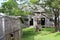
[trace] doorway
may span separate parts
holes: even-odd
[[[33,24],[33,19],[31,19],[30,22],[30,26],[34,25]]]
[[[41,25],[45,25],[45,18],[41,18]]]

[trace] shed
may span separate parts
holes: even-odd
[[[20,17],[16,16],[7,16],[1,13],[0,16],[0,40],[21,40],[21,30],[20,21]]]

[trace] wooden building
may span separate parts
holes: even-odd
[[[9,16],[1,15],[0,13],[0,40],[21,40],[21,32],[22,34],[21,30],[20,21],[20,17],[16,16],[17,17],[13,16]]]

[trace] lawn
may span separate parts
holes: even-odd
[[[43,30],[39,32],[35,32],[34,28],[25,28],[24,30],[23,28],[23,33],[22,40],[60,40],[60,32],[53,32],[54,30],[54,28],[43,28]]]

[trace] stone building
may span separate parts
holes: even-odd
[[[52,21],[50,21],[50,19],[48,15],[44,12],[39,12],[41,11],[36,12],[35,10],[33,18],[34,27],[37,23],[38,22],[34,20],[38,20],[36,19],[39,18],[41,22],[40,25],[44,24],[45,27],[50,27],[54,26],[54,22]],[[43,20],[44,18],[44,22]]]

